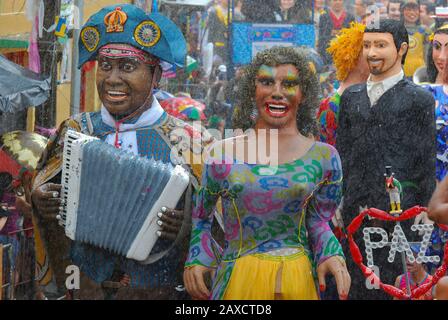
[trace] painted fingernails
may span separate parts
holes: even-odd
[[[164,214],[167,210],[167,208],[166,207],[162,207],[161,210]]]
[[[346,294],[341,294],[340,296],[340,300],[347,300],[348,299],[348,295]]]
[[[319,288],[321,292],[324,292],[326,288],[326,286],[324,285],[320,285]]]
[[[157,222],[159,226],[162,226],[163,222],[160,220],[157,221]]]
[[[156,214],[158,215],[157,216],[160,218],[161,218],[163,214],[160,212]]]
[[[161,235],[161,231],[157,231],[156,233],[159,238]]]

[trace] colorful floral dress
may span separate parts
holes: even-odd
[[[424,87],[432,93],[436,103],[435,108],[435,114],[437,133],[436,141],[437,147],[436,172],[436,177],[438,181],[442,181],[448,172],[448,143],[447,145],[448,137],[448,95],[444,92],[443,85],[425,85]]]
[[[339,155],[332,146],[319,142],[315,142],[309,151],[299,159],[276,167],[238,162],[234,159],[225,161],[222,155],[206,162],[202,177],[202,186],[196,196],[192,218],[193,228],[191,238],[189,256],[186,263],[186,267],[197,265],[212,267],[217,267],[211,295],[211,299],[223,299],[237,259],[241,257],[290,248],[303,250],[314,264],[319,264],[334,255],[344,256],[341,247],[328,224],[341,199],[342,174]],[[211,215],[219,196],[221,196],[225,229],[225,242],[222,251],[211,236]]]
[[[338,125],[338,121],[340,100],[341,96],[337,92],[332,96],[323,100],[322,101],[318,110],[317,117],[319,125],[319,140],[334,146],[336,142],[336,132]]]
[[[448,173],[448,95],[444,92],[443,85],[423,85],[423,87],[430,91],[433,95],[435,102],[435,115],[437,132],[436,139],[437,154],[436,157],[436,178],[440,183]],[[428,248],[427,255],[438,255],[442,262],[443,256],[444,245],[448,237],[448,232],[444,232],[443,230],[436,226],[431,236],[431,246]],[[434,272],[440,265],[440,263],[433,263],[429,262],[425,264],[429,273]]]

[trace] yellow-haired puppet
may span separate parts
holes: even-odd
[[[340,107],[340,99],[345,89],[353,85],[366,82],[369,76],[370,71],[365,57],[363,57],[362,50],[363,35],[365,29],[365,25],[360,23],[352,22],[349,28],[343,28],[334,39],[331,41],[327,51],[332,57],[336,71],[336,77],[340,84],[339,88],[333,95],[326,98],[321,102],[317,114],[319,135],[317,139],[334,146],[336,142],[336,132],[338,125],[338,118]],[[336,236],[340,240],[344,238],[344,227],[339,207],[332,219],[334,227],[333,231]]]
[[[338,119],[340,98],[345,89],[352,85],[360,83],[366,82],[369,75],[369,70],[366,59],[362,56],[362,42],[365,26],[360,23],[352,22],[349,28],[343,28],[338,34],[330,43],[327,51],[332,57],[336,71],[336,77],[340,84],[338,89],[333,96],[325,98],[321,103],[317,114],[317,118],[319,122],[319,140],[328,144],[335,145],[336,137],[336,131],[338,124]]]

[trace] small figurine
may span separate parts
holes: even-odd
[[[401,207],[401,203],[402,187],[400,183],[397,179],[394,178],[394,173],[391,173],[392,166],[386,166],[386,173],[384,174],[386,178],[386,191],[389,193],[391,208],[390,214],[398,214],[402,212]]]

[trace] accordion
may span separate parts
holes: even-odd
[[[159,229],[157,214],[163,206],[171,208],[175,207],[189,184],[189,174],[182,166],[167,164],[151,159],[141,157],[125,151],[120,150],[96,138],[82,134],[72,130],[68,130],[64,138],[62,178],[62,204],[59,216],[59,224],[65,228],[65,233],[70,239],[98,247],[134,260],[145,261],[148,257],[158,237],[156,233]]]

